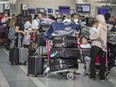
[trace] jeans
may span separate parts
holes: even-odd
[[[86,72],[84,73],[89,74],[90,70],[90,62],[91,58],[89,56],[85,56],[84,58],[85,62],[85,68],[86,66],[85,71]]]
[[[12,40],[10,43],[10,48],[16,47],[15,46],[15,40]]]

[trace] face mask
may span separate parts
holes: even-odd
[[[12,17],[9,18],[12,19]]]
[[[7,14],[3,15],[7,17],[8,15]]]
[[[38,23],[40,23],[40,19],[36,19]]]
[[[78,19],[74,19],[74,23],[77,24],[78,24]]]

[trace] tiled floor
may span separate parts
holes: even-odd
[[[111,79],[107,80],[106,80],[103,82],[102,82],[98,79],[94,80],[90,80],[89,78],[84,76],[83,71],[84,73],[83,65],[81,64],[79,64],[79,68],[78,72],[82,73],[80,74],[82,75],[77,75],[75,79],[76,80],[68,80],[65,78],[58,75],[52,75],[48,77],[50,78],[42,77],[30,77],[26,76],[27,70],[27,66],[20,65],[20,66],[13,65],[13,67],[9,62],[8,57],[8,53],[1,49],[0,50],[0,87],[116,87],[116,68],[113,68],[111,74]]]

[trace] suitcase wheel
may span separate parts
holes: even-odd
[[[37,75],[34,76],[37,77]]]
[[[18,63],[15,63],[15,65],[18,65]]]
[[[47,78],[48,78],[50,73],[48,72],[44,73],[43,72],[43,76]]]
[[[12,65],[15,63],[11,62],[11,66]]]
[[[22,63],[19,63],[19,65],[22,65]]]
[[[24,62],[23,65],[26,65],[27,62]]]
[[[26,75],[29,76],[29,74]]]
[[[73,80],[75,76],[74,77],[74,73],[67,73],[67,75],[66,76],[68,80]]]

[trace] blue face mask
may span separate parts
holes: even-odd
[[[44,20],[41,19],[36,19],[39,24]]]
[[[40,19],[36,19],[38,23],[40,23]]]

